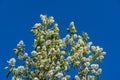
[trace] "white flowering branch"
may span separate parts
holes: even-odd
[[[24,42],[22,41],[19,42],[14,50],[14,52],[17,56],[19,59],[23,61],[24,65],[16,67],[15,64],[16,61],[15,58],[11,58],[8,62],[9,66],[4,68],[9,70],[7,76],[8,78],[9,74],[12,74],[12,80],[66,80],[70,79],[70,75],[68,75],[68,71],[73,67],[78,69],[78,74],[75,75],[73,79],[76,80],[96,80],[99,78],[102,71],[101,67],[100,69],[99,67],[99,63],[102,62],[102,58],[103,59],[106,52],[103,52],[103,49],[98,46],[92,46],[92,42],[88,42],[88,40],[89,38],[87,33],[85,32],[82,33],[82,35],[77,35],[76,33],[77,31],[74,25],[74,22],[71,22],[69,27],[67,28],[68,34],[65,36],[66,37],[61,39],[60,37],[58,25],[55,21],[53,17],[51,16],[48,17],[47,15],[40,15],[40,17],[42,21],[42,23],[36,23],[32,29],[30,30],[33,32],[34,36],[34,46],[33,44],[34,49],[31,53],[31,56],[29,56],[26,52],[24,48]],[[48,28],[49,25],[52,28]]]

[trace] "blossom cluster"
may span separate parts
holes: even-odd
[[[78,69],[78,74],[75,75],[73,79],[76,80],[97,80],[97,78],[99,78],[102,71],[103,70],[99,67],[99,63],[102,62],[103,59],[106,52],[103,51],[103,48],[101,48],[98,46],[92,46],[92,42],[89,42],[88,40],[89,38],[87,33],[85,32],[81,33],[83,34],[81,35],[76,34],[77,31],[75,27],[74,22],[71,22],[68,28],[67,27],[68,34],[63,38],[60,37],[59,29],[58,27],[58,23],[56,23],[53,16],[41,15],[40,14],[41,22],[42,23],[36,23],[31,30],[33,32],[34,36],[34,38],[33,51],[31,51],[31,55],[28,55],[24,48],[24,43],[22,40],[18,43],[16,48],[14,49],[14,53],[17,55],[18,59],[22,60],[24,64],[25,65],[16,67],[15,64],[16,61],[15,58],[11,58],[8,62],[9,66],[4,69],[9,69],[7,76],[8,77],[11,72],[12,76],[12,80],[66,80],[70,79],[70,75],[68,75],[68,71],[73,67]],[[50,27],[52,28],[47,28]]]

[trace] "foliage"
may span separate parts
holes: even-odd
[[[99,63],[102,62],[102,58],[103,59],[106,52],[103,52],[103,49],[98,46],[92,46],[92,42],[89,42],[88,40],[89,38],[87,33],[85,32],[82,33],[82,35],[77,35],[76,33],[77,31],[74,25],[74,21],[73,23],[72,21],[67,29],[68,33],[64,38],[60,38],[59,30],[58,25],[55,21],[53,17],[51,16],[44,15],[40,15],[41,21],[43,22],[39,23],[36,23],[32,29],[30,30],[33,32],[34,36],[34,42],[33,46],[34,48],[29,57],[28,53],[25,51],[24,47],[24,43],[22,40],[18,43],[16,48],[14,49],[14,53],[17,55],[18,59],[22,60],[24,64],[24,65],[16,67],[15,64],[16,61],[15,58],[11,58],[8,62],[9,66],[4,68],[9,70],[7,76],[8,78],[9,74],[12,74],[12,80],[66,80],[70,79],[70,75],[68,75],[68,71],[73,67],[76,69],[78,69],[78,74],[75,75],[73,79],[76,80],[96,80],[99,78],[102,71],[101,67],[100,69],[99,67]],[[52,28],[47,28],[50,27]]]

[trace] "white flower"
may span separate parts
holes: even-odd
[[[31,54],[34,56],[36,56],[37,52],[36,51],[32,51]]]
[[[89,71],[88,67],[87,67],[84,69],[84,73],[86,73],[86,75]]]
[[[94,76],[88,76],[88,80],[95,80]]]
[[[70,39],[69,40],[70,45],[74,44],[73,43],[73,39],[72,38]]]
[[[45,52],[46,50],[46,46],[42,46],[42,48]]]
[[[95,69],[93,69],[91,70],[92,74],[95,74],[96,73]]]
[[[43,68],[45,66],[41,64],[40,67],[41,68]]]
[[[91,47],[93,51],[98,52],[100,52],[104,49],[99,47],[99,46],[93,46]]]
[[[54,33],[53,29],[52,31],[51,29],[50,34],[53,35]]]
[[[75,65],[79,65],[80,63],[80,61],[75,61]]]
[[[47,45],[51,44],[51,40],[47,40],[46,42],[46,46]]]
[[[86,61],[86,57],[82,57],[82,59],[81,59],[83,62]]]
[[[74,78],[76,79],[74,80],[80,80],[80,78],[77,74]]]
[[[90,59],[88,60],[92,60],[93,57],[91,55],[88,57]]]
[[[54,25],[55,30],[59,31],[58,24],[56,22]]]
[[[16,76],[19,72],[17,68],[13,68],[13,72]]]
[[[28,53],[24,53],[23,57],[25,58],[28,57]]]
[[[58,24],[56,23],[55,22],[54,27],[58,27]]]
[[[102,52],[102,55],[106,55],[106,52]]]
[[[57,65],[56,70],[59,70],[60,68],[60,66],[58,66]]]
[[[37,46],[37,50],[40,50],[40,46]]]
[[[74,57],[79,56],[79,53],[75,52],[74,55]]]
[[[75,47],[72,47],[72,51],[75,51]]]
[[[78,39],[82,39],[83,38],[79,35],[78,34]]]
[[[75,47],[77,48],[80,47],[80,44],[77,43]]]
[[[78,42],[80,45],[84,45],[84,41],[82,39],[78,39]]]
[[[60,48],[58,48],[57,47],[56,52],[60,53]]]
[[[96,48],[97,47],[93,46],[91,47],[94,52],[96,49]]]
[[[92,44],[92,42],[89,42],[87,45],[87,46],[89,49]]]
[[[68,79],[71,77],[68,75],[64,76]]]
[[[64,70],[67,70],[68,68],[66,65]]]
[[[104,56],[102,55],[99,56],[100,59],[104,59]]]
[[[39,80],[36,76],[33,80]]]
[[[18,69],[18,71],[22,72],[24,70],[24,66],[20,66],[16,69]]]
[[[51,24],[55,22],[54,19],[54,17],[52,16],[50,17],[49,18],[49,23]]]
[[[76,30],[73,20],[70,24],[71,31],[74,32],[77,31]],[[75,30],[75,31],[74,31],[74,30]]]
[[[55,51],[55,48],[51,48],[52,51]]]
[[[69,55],[67,58],[67,61],[71,61],[72,59],[71,55],[70,57]]]
[[[69,39],[70,37],[70,35],[68,33],[66,36],[66,39]]]
[[[90,64],[90,62],[87,62],[83,64],[85,65],[83,66],[88,67]]]
[[[73,20],[70,24],[71,27],[74,27],[74,23]]]
[[[60,80],[68,80],[66,79],[68,78],[64,77]]]
[[[36,23],[33,28],[38,28],[42,25],[40,23]]]
[[[61,51],[61,55],[62,53],[64,56],[65,52],[66,51]]]
[[[15,76],[14,77],[13,75],[12,80],[22,80],[22,79]]]
[[[92,64],[91,67],[93,69],[98,69],[99,67],[99,65],[97,64]]]
[[[86,80],[86,79],[83,75],[82,80]]]
[[[73,37],[75,40],[77,38],[77,34],[74,34]]]
[[[17,45],[17,47],[20,47],[24,45],[24,42],[21,40]]]
[[[8,61],[6,61],[10,64],[8,65],[14,66],[16,61],[15,58],[12,58]]]
[[[99,68],[96,74],[99,75],[102,73],[102,69],[100,68]]]
[[[49,71],[48,71],[47,75],[50,76],[52,76],[54,71],[55,70],[51,70]]]
[[[43,22],[46,23],[46,20],[47,16],[46,15],[42,15],[41,13],[40,17]]]
[[[18,43],[21,45],[25,44],[24,43],[22,40]]]
[[[56,74],[56,77],[61,78],[63,75],[63,73],[59,72]]]

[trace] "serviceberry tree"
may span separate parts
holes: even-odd
[[[9,77],[9,74],[12,74],[12,80],[66,80],[71,79],[70,76],[69,74],[68,76],[68,72],[71,68],[78,69],[78,74],[75,75],[73,79],[74,80],[98,80],[103,69],[99,68],[100,61],[101,63],[103,58],[106,53],[107,52],[103,52],[103,48],[101,48],[98,46],[92,46],[92,42],[89,42],[88,40],[89,38],[87,33],[85,32],[82,33],[82,35],[77,35],[76,33],[77,31],[74,25],[74,21],[73,23],[72,21],[67,29],[68,33],[64,38],[61,38],[59,32],[58,23],[55,22],[54,17],[45,15],[40,15],[41,21],[41,23],[36,23],[31,30],[33,32],[34,36],[34,38],[33,51],[31,51],[31,55],[26,52],[24,48],[24,43],[22,40],[18,43],[16,48],[14,49],[14,53],[17,55],[18,59],[22,60],[24,64],[25,65],[23,65],[16,67],[15,64],[16,61],[15,58],[12,58],[8,61],[7,61],[9,65],[6,67],[4,68],[9,70],[6,76],[7,77]],[[50,28],[47,27],[49,26]]]

